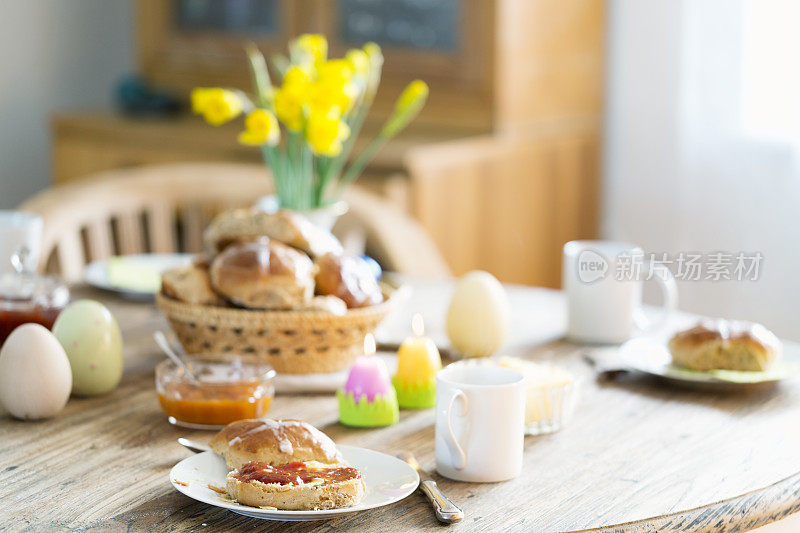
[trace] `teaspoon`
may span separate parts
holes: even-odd
[[[170,345],[163,332],[159,330],[154,333],[154,339],[156,343],[167,356],[184,371],[188,378],[195,384],[199,381],[197,378],[180,356],[176,353]]]

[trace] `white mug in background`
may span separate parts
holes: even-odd
[[[568,318],[567,337],[571,340],[581,342],[615,344],[627,341],[635,333],[653,331],[663,326],[677,305],[677,288],[674,278],[668,268],[645,260],[643,250],[635,245],[620,242],[587,240],[567,242],[563,247],[562,287],[566,293],[568,301]],[[657,319],[647,320],[641,309],[643,279],[651,277],[658,282],[662,289],[663,301],[663,311]]]
[[[32,213],[10,210],[0,210],[0,274],[16,271],[20,266],[28,271],[35,271],[38,263],[42,242],[43,221],[41,217]],[[18,259],[22,264],[14,264]]]
[[[436,380],[435,454],[438,474],[455,480],[473,482],[496,482],[514,478],[520,474],[523,460],[525,410],[526,393],[523,374],[511,369],[466,361],[452,364],[437,373]]]

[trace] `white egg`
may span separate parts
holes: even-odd
[[[472,271],[463,276],[458,282],[448,308],[446,324],[447,333],[454,348],[467,357],[485,357],[497,352],[506,339],[509,327],[510,307],[506,292],[498,280],[488,272],[480,271]]]
[[[29,323],[17,327],[8,337],[0,350],[0,402],[7,411],[16,418],[32,420],[52,417],[63,409],[69,397],[72,385],[72,374],[68,358],[60,343],[49,330],[38,324]]]

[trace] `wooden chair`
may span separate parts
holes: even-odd
[[[45,190],[23,203],[19,208],[40,214],[44,220],[43,247],[39,270],[58,274],[68,281],[80,281],[86,263],[115,255],[150,253],[197,252],[202,249],[202,230],[215,214],[225,209],[252,205],[256,199],[272,191],[268,170],[262,165],[226,163],[193,163],[132,168],[103,172],[74,183]],[[336,224],[345,228],[358,228],[364,237],[367,252],[378,260],[386,269],[408,274],[426,276],[446,276],[449,271],[435,246],[421,227],[408,216],[381,198],[352,187],[345,196],[351,210]]]

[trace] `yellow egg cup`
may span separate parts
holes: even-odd
[[[339,389],[337,395],[339,406],[339,420],[342,424],[355,427],[376,427],[392,425],[399,422],[399,409],[397,397],[394,389],[390,389],[389,394],[376,396],[373,401],[369,401],[366,395],[361,395],[357,401],[352,393]]]
[[[400,407],[406,409],[427,409],[435,406],[436,398],[436,386],[435,377],[425,382],[404,383],[399,380],[396,374],[392,379],[392,384],[395,388],[398,401]]]

